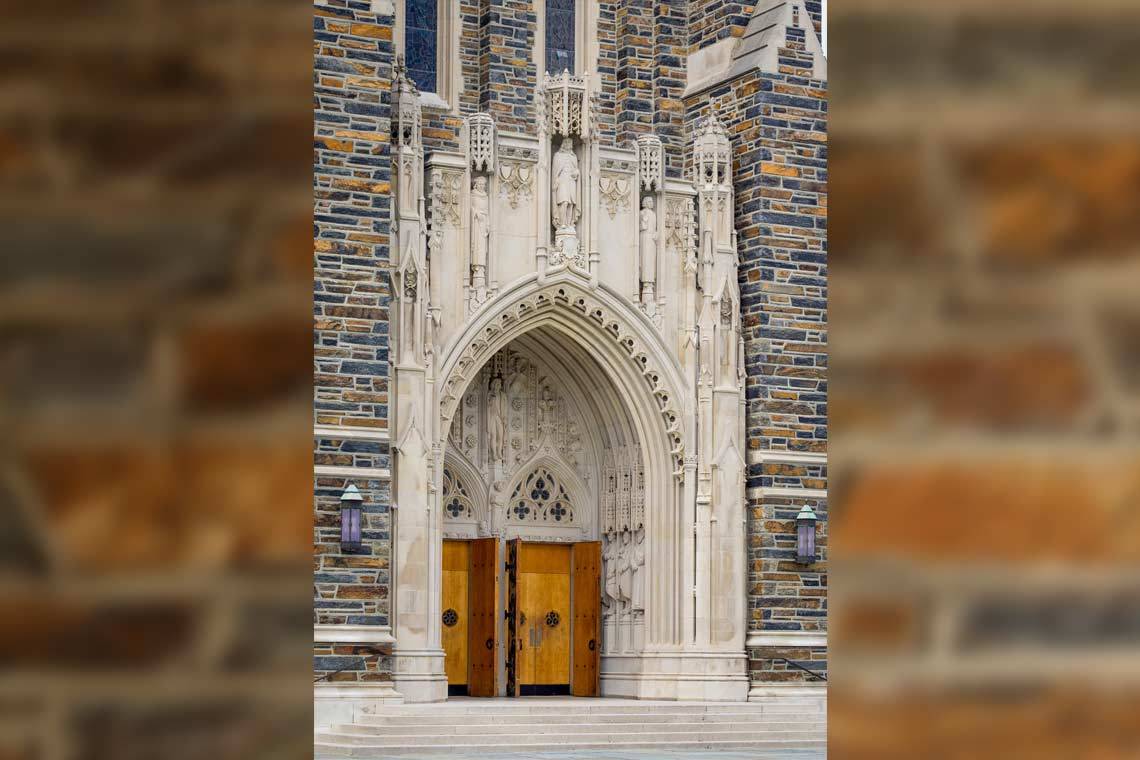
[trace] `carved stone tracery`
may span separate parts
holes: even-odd
[[[630,179],[621,175],[609,174],[603,174],[600,179],[600,185],[602,201],[605,208],[611,219],[615,218],[617,212],[628,209],[629,203]]]
[[[533,195],[533,165],[526,162],[503,160],[498,167],[500,195],[508,200],[512,208],[517,208],[521,200],[525,199],[529,200]]]

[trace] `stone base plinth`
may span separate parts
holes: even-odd
[[[740,702],[746,701],[750,685],[747,673],[747,659],[743,653],[705,652],[688,651],[684,652],[656,652],[625,656],[602,656],[601,691],[603,696],[626,697],[640,699],[686,700]]]
[[[357,682],[337,683],[321,682],[314,685],[314,726],[325,727],[335,724],[349,724],[355,722],[358,717],[376,713],[377,708],[383,705],[400,704],[404,702],[403,696],[397,692],[391,682]]]

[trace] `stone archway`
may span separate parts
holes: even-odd
[[[611,398],[626,415],[636,433],[644,469],[645,577],[656,580],[645,589],[644,646],[666,646],[679,643],[677,621],[683,613],[683,598],[677,586],[677,568],[683,554],[677,529],[682,498],[686,435],[680,370],[645,314],[629,308],[620,297],[604,287],[590,288],[589,279],[568,269],[540,284],[537,277],[527,278],[507,289],[460,333],[444,352],[439,369],[439,450],[447,451],[447,435],[461,398],[490,357],[523,336],[541,335],[545,341],[579,348],[589,355],[612,392]]]

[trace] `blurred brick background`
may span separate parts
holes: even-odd
[[[154,0],[45,0],[4,7],[0,40],[0,506],[0,758],[277,758],[311,756],[311,328],[312,232],[311,4],[297,0],[167,3]]]
[[[910,0],[836,1],[830,4],[830,137],[832,585],[830,751],[835,758],[1105,758],[1138,756],[1140,740],[1140,330],[1140,4],[1108,0],[917,3]]]

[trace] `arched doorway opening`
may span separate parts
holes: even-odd
[[[442,641],[450,693],[596,694],[599,658],[640,652],[645,641],[645,470],[641,442],[628,407],[610,377],[585,347],[551,326],[537,326],[508,342],[475,371],[452,417],[446,441],[441,496],[443,526]],[[480,542],[490,542],[499,561],[494,573],[474,569]],[[490,637],[478,617],[489,614],[498,624]],[[488,638],[496,642],[493,653],[479,650]],[[494,674],[495,687],[479,682]]]

